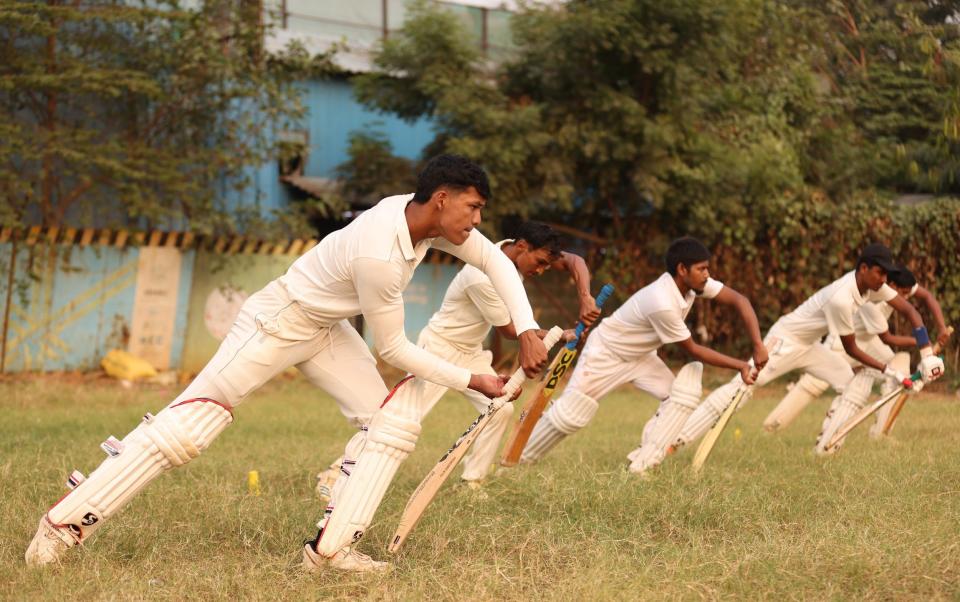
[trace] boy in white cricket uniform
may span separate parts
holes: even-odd
[[[640,474],[659,464],[683,423],[700,401],[702,364],[695,362],[684,366],[676,378],[656,353],[662,345],[676,343],[695,358],[710,364],[739,371],[746,382],[752,382],[750,364],[694,343],[691,334],[684,321],[698,296],[734,306],[738,311],[754,344],[754,359],[761,367],[766,361],[766,352],[762,345],[757,318],[748,300],[732,289],[709,277],[709,252],[700,242],[690,238],[682,238],[672,243],[666,254],[667,271],[657,280],[636,293],[609,317],[604,319],[588,339],[568,384],[559,398],[544,414],[534,429],[521,457],[521,462],[532,462],[539,459],[561,440],[587,425],[599,407],[598,401],[614,388],[628,382],[661,400],[660,408],[644,429],[640,447],[629,454],[631,471]]]
[[[909,353],[895,353],[891,347],[914,347],[917,341],[912,337],[894,335],[889,329],[889,319],[894,310],[887,302],[871,302],[863,305],[853,318],[857,345],[879,361],[891,364],[897,371],[905,373],[910,372]],[[783,429],[812,401],[829,387],[827,383],[809,374],[804,374],[783,399],[764,421],[764,428],[771,432]],[[945,344],[949,338],[940,306],[931,292],[918,284],[912,272],[904,266],[897,266],[896,270],[888,274],[888,284],[904,299],[916,298],[924,303],[933,316],[938,328],[940,344]],[[882,429],[893,403],[889,403],[878,410],[875,423],[870,430],[870,436],[875,438],[882,435]],[[865,369],[870,376],[881,382],[881,395],[886,395],[901,384],[870,369]],[[838,339],[823,343],[842,353],[842,346]],[[854,369],[861,368],[860,362],[844,355]]]
[[[481,347],[492,325],[508,338],[516,339],[516,331],[509,312],[487,275],[471,266],[465,266],[449,285],[441,307],[420,334],[418,344],[424,349],[472,372],[496,375],[491,365],[492,354]],[[360,539],[371,523],[389,484],[404,458],[373,448],[364,450],[352,464],[345,461],[338,471],[341,475],[332,488],[332,498],[315,540],[304,545],[305,558],[326,555]],[[497,245],[523,276],[537,276],[552,266],[571,272],[576,282],[580,299],[580,318],[589,324],[599,316],[599,310],[589,292],[590,276],[583,258],[560,251],[558,236],[546,225],[526,221],[518,230],[516,240],[505,240]],[[383,403],[374,421],[387,414],[395,424],[405,420],[417,426],[449,388],[411,375],[401,381]],[[481,434],[464,460],[463,478],[472,484],[484,478],[494,459],[500,439],[512,416],[512,404],[506,404]],[[490,405],[490,399],[471,391],[463,392],[480,413]],[[356,478],[365,473],[376,474],[376,478]],[[545,336],[547,331],[539,331],[538,336]],[[351,477],[345,480],[342,475],[351,473]]]
[[[890,251],[881,244],[869,244],[862,252],[855,269],[817,292],[794,311],[780,318],[771,328],[765,340],[772,350],[769,363],[757,374],[756,384],[761,386],[795,369],[802,369],[827,382],[842,397],[831,417],[831,430],[825,430],[818,439],[816,449],[818,453],[826,453],[825,447],[836,427],[863,407],[869,394],[872,379],[855,378],[851,365],[838,353],[819,342],[827,334],[840,339],[846,355],[903,383],[907,375],[869,355],[856,344],[854,315],[866,302],[887,302],[910,320],[923,358],[921,365],[925,381],[938,377],[943,371],[943,361],[932,355],[927,335],[920,314],[885,283],[887,273],[895,268]],[[704,434],[716,421],[742,383],[735,379],[713,392],[690,417],[681,431],[678,444],[690,444]]]
[[[491,352],[482,348],[492,326],[505,338],[516,340],[517,334],[508,310],[487,275],[470,265],[463,268],[451,282],[445,294],[442,305],[419,335],[418,345],[435,355],[474,372],[494,375]],[[580,320],[588,327],[600,315],[595,300],[590,293],[590,272],[581,256],[562,251],[558,234],[545,224],[528,221],[518,227],[514,238],[496,244],[514,264],[522,277],[538,276],[551,268],[568,272],[573,279],[578,292]],[[469,454],[464,458],[462,478],[472,487],[478,487],[493,462],[502,434],[509,424],[513,409],[511,404],[502,408],[473,444]],[[448,388],[418,377],[403,381],[392,391],[389,403],[393,409],[401,408],[418,421],[422,420]],[[329,468],[318,475],[317,493],[321,498],[329,500],[332,489],[341,472],[353,468],[342,465],[342,458],[338,458]],[[491,403],[487,397],[468,390],[463,393],[480,413]],[[547,331],[539,330],[538,336],[545,336]],[[567,337],[573,337],[573,332],[568,330]]]
[[[84,541],[149,482],[165,470],[193,460],[233,420],[232,409],[250,393],[285,369],[295,365],[310,381],[335,397],[345,417],[365,428],[348,443],[346,457],[355,456],[364,446],[397,440],[402,448],[411,447],[419,430],[404,424],[379,424],[370,419],[387,392],[367,346],[345,319],[362,313],[373,332],[379,355],[393,365],[457,390],[473,389],[493,398],[501,393],[504,380],[487,374],[472,374],[408,342],[403,331],[403,293],[416,267],[431,246],[453,254],[488,273],[520,330],[521,365],[534,375],[546,362],[546,350],[536,334],[537,326],[515,267],[494,245],[474,229],[490,191],[485,172],[466,158],[444,154],[433,159],[419,176],[416,194],[386,198],[346,227],[330,235],[294,262],[288,272],[248,299],[233,327],[210,362],[178,398],[155,416],[148,414],[142,423],[121,441],[110,438],[103,446],[109,457],[86,479],[76,471],[70,478],[74,488],[45,514],[25,556],[29,564],[55,563],[66,549]],[[357,570],[376,568],[369,558],[346,546],[329,554],[331,567]]]

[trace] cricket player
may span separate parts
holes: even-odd
[[[914,347],[917,341],[912,337],[895,335],[889,331],[889,319],[894,309],[886,302],[864,303],[854,317],[854,328],[858,346],[876,359],[891,364],[897,371],[905,373],[910,371],[910,357],[906,352],[895,353],[891,347]],[[811,402],[829,387],[827,383],[809,374],[804,374],[790,389],[784,398],[764,421],[763,427],[771,432],[783,429]],[[918,284],[912,272],[904,266],[897,266],[895,271],[889,272],[887,282],[904,299],[916,299],[926,306],[935,320],[939,333],[938,342],[944,346],[949,338],[941,308],[933,293]],[[878,410],[876,423],[869,429],[870,437],[875,438],[882,436],[882,430],[893,404],[889,403]],[[880,380],[881,395],[886,395],[899,386],[899,382],[868,369],[875,380]],[[832,346],[834,350],[843,352],[839,340],[829,341],[823,343]],[[854,370],[862,366],[859,362],[845,355]]]
[[[493,375],[492,353],[482,348],[492,326],[506,339],[516,340],[517,334],[509,312],[487,276],[472,266],[465,266],[452,281],[445,294],[442,305],[419,335],[418,345],[456,365]],[[590,290],[591,273],[582,257],[562,250],[559,234],[547,225],[532,221],[525,221],[514,231],[515,238],[502,241],[496,244],[512,262],[522,277],[536,277],[551,269],[569,272],[577,291],[579,319],[588,327],[601,313]],[[512,404],[497,412],[495,421],[487,426],[464,459],[462,478],[471,488],[478,488],[493,462],[499,442],[512,417]],[[403,383],[392,395],[391,407],[411,407],[410,413],[419,421],[426,415],[448,389],[419,377]],[[317,494],[324,502],[330,499],[333,487],[344,468],[341,456],[317,476]],[[463,393],[480,413],[490,404],[487,397],[468,390]],[[567,341],[574,335],[571,330],[564,334]],[[548,332],[540,329],[537,334],[542,338]]]
[[[524,450],[521,461],[528,463],[539,459],[561,440],[587,425],[598,409],[600,399],[616,387],[627,382],[661,400],[658,411],[644,428],[641,445],[629,455],[631,472],[641,474],[661,462],[681,426],[700,401],[702,364],[695,361],[683,367],[676,378],[656,353],[663,345],[675,343],[696,359],[709,364],[738,371],[746,382],[752,382],[751,365],[746,361],[731,357],[695,343],[685,321],[695,299],[701,297],[733,306],[739,313],[753,344],[755,365],[763,366],[767,359],[756,316],[750,303],[744,296],[709,276],[710,251],[696,239],[687,237],[676,240],[668,248],[665,259],[667,271],[654,282],[638,291],[609,317],[603,320],[588,339],[568,384],[559,398],[542,416]]]
[[[865,405],[872,385],[872,377],[865,375],[855,377],[850,364],[838,353],[819,342],[828,334],[840,340],[845,353],[862,364],[900,382],[907,378],[906,374],[870,355],[857,344],[854,323],[854,315],[866,302],[885,302],[906,317],[913,326],[913,334],[922,356],[920,367],[925,382],[941,376],[944,368],[942,360],[932,354],[929,337],[917,310],[885,283],[888,273],[896,270],[891,251],[881,244],[869,244],[863,249],[854,270],[818,291],[794,311],[781,317],[768,332],[765,342],[772,350],[769,363],[757,374],[756,384],[761,386],[793,370],[803,370],[828,383],[841,397],[831,417],[833,431],[823,431],[814,448],[818,454],[828,453],[826,445],[836,428]],[[703,435],[716,421],[742,384],[739,377],[712,392],[689,418],[679,434],[678,445],[688,444]]]
[[[76,470],[68,483],[73,489],[45,513],[25,556],[28,563],[38,565],[57,562],[66,550],[84,541],[165,469],[183,465],[199,455],[233,421],[233,409],[257,388],[288,367],[295,366],[314,384],[336,398],[342,413],[362,430],[348,442],[345,457],[354,459],[366,446],[406,455],[419,435],[419,424],[371,419],[387,392],[368,347],[345,319],[361,314],[373,332],[376,348],[384,360],[415,375],[459,391],[471,389],[489,397],[500,396],[506,379],[486,372],[474,373],[440,358],[408,341],[404,332],[402,294],[420,261],[431,247],[451,253],[487,274],[509,311],[519,337],[521,366],[532,376],[546,363],[546,352],[516,268],[501,251],[475,229],[490,193],[486,173],[464,156],[441,155],[431,160],[419,175],[416,193],[386,198],[296,260],[287,272],[250,297],[214,357],[180,396],[155,415],[147,414],[142,423],[121,441],[111,437],[102,446],[109,457],[86,479]],[[372,561],[347,545],[314,562],[345,570],[370,570]]]
[[[491,365],[492,354],[481,347],[492,326],[507,338],[517,339],[516,327],[506,306],[488,276],[469,264],[461,270],[448,287],[441,306],[420,334],[418,344],[426,351],[473,372],[492,375],[496,374]],[[332,498],[315,540],[304,546],[304,563],[309,564],[358,541],[369,526],[389,485],[406,455],[367,445],[353,463],[344,460],[339,470],[340,476],[332,487]],[[512,262],[517,272],[524,277],[538,276],[551,267],[569,272],[573,278],[578,292],[580,319],[589,325],[599,316],[600,311],[590,293],[590,273],[581,257],[561,250],[559,236],[547,225],[526,221],[517,229],[516,238],[498,243],[502,254]],[[392,390],[373,420],[378,422],[419,424],[449,387],[410,374]],[[495,414],[495,418],[480,435],[465,460],[462,478],[475,488],[485,476],[494,460],[502,434],[510,422],[513,404],[508,404]],[[479,412],[485,411],[491,401],[487,397],[468,390],[463,392]],[[548,332],[541,330],[536,333],[541,339]],[[325,474],[329,478],[334,470],[333,466]],[[387,563],[377,563],[377,568],[385,567]]]

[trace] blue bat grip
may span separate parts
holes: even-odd
[[[614,291],[613,285],[608,283],[603,286],[595,300],[597,307],[601,308],[607,299],[611,296]],[[574,350],[585,327],[585,325],[581,322],[579,320],[575,328],[575,338],[571,341],[567,343],[566,348],[569,350]]]

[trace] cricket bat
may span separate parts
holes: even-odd
[[[896,400],[888,416],[882,431],[883,435],[889,435],[899,414],[905,404],[909,394],[907,392],[903,392]],[[946,330],[949,337],[954,333],[954,327],[950,326]],[[933,349],[935,354],[940,353],[940,348],[939,344],[935,344]]]
[[[704,436],[694,455],[692,462],[692,469],[697,474],[702,468],[723,431],[730,420],[746,394],[748,394],[752,387],[747,385],[743,385],[736,392],[733,398],[715,424]]]
[[[723,431],[744,398],[752,389],[752,385],[743,384],[736,392],[730,403],[713,426],[704,436],[695,453],[692,463],[692,468],[695,473],[699,472],[702,468]],[[766,345],[768,352],[772,352],[782,341],[771,336]]]
[[[907,386],[901,385],[901,386],[871,404],[866,406],[853,416],[836,431],[827,444],[824,449],[828,451],[832,449],[852,431],[875,412],[888,402],[902,394],[906,393]],[[917,381],[921,379],[921,373],[918,371],[908,377],[910,381]]]
[[[578,341],[585,327],[581,321],[576,324],[576,338],[560,349],[538,386],[525,403],[508,439],[501,457],[500,464],[506,467],[512,467],[519,463],[522,452],[546,406],[564,375],[568,373],[578,352]],[[602,306],[615,289],[611,284],[605,284],[596,298],[598,309]]]
[[[504,388],[504,395],[492,401],[489,405],[454,443],[425,477],[411,495],[405,507],[394,535],[388,547],[389,553],[396,553],[411,532],[442,485],[492,418],[522,385],[526,377],[521,367],[511,377]],[[543,341],[548,350],[558,342],[564,332],[559,326],[555,326],[549,332]]]

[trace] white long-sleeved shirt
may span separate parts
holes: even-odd
[[[413,194],[387,197],[342,229],[327,236],[315,247],[299,258],[279,280],[294,300],[321,326],[330,326],[343,319],[361,314],[373,333],[375,348],[385,361],[403,370],[432,382],[461,391],[468,387],[471,374],[468,370],[456,366],[418,347],[407,339],[404,329],[404,310],[402,294],[429,248],[433,247],[453,255],[483,271],[490,279],[509,311],[518,333],[538,327],[518,273],[511,261],[490,241],[475,229],[463,244],[455,245],[442,238],[425,239],[413,246],[404,211]]]

